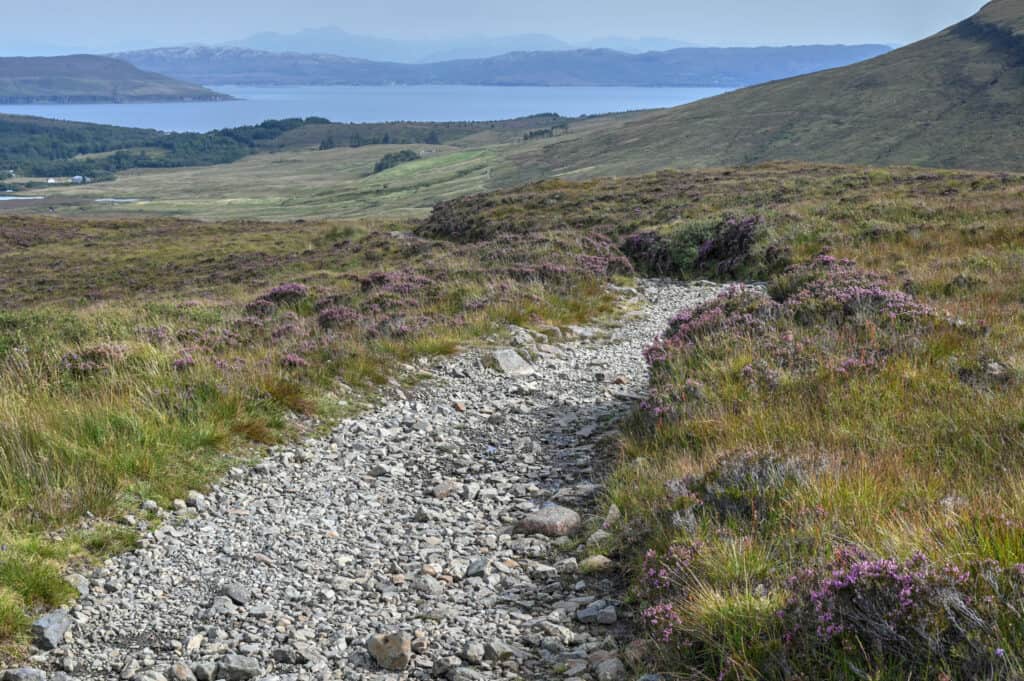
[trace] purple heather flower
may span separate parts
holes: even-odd
[[[288,353],[283,356],[280,363],[286,368],[301,368],[306,367],[310,364],[305,358],[293,353]]]

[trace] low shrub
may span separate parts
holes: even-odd
[[[84,376],[109,370],[115,365],[124,361],[128,353],[127,347],[122,344],[104,343],[98,345],[67,353],[61,359],[60,364],[63,370],[74,376]]]
[[[645,231],[633,234],[627,237],[622,244],[621,249],[624,255],[629,258],[639,271],[650,276],[656,276],[663,277],[676,273],[678,268],[673,256],[668,239],[654,231]]]
[[[339,329],[354,324],[362,318],[359,313],[351,308],[338,305],[331,305],[320,310],[317,320],[320,327],[324,329]]]
[[[1003,568],[995,564],[979,565],[976,573],[949,563],[937,565],[920,553],[903,560],[875,557],[856,547],[839,547],[833,560],[819,569],[807,568],[787,580],[791,595],[780,615],[788,627],[784,635],[790,654],[799,655],[806,665],[826,675],[832,672],[835,660],[845,657],[857,658],[864,669],[899,669],[906,673],[925,676],[941,668],[959,678],[1004,678],[1011,676],[1012,662],[1005,647],[1018,639],[1022,625],[1017,623],[1010,632],[1003,629],[1001,611],[1021,613],[1024,606],[1024,564]],[[831,655],[822,653],[824,648],[836,651]]]
[[[733,278],[749,265],[749,260],[753,246],[764,226],[764,219],[760,216],[750,216],[744,218],[728,217],[716,226],[711,237],[701,244],[694,259],[693,266],[697,271],[709,272],[721,278]]]

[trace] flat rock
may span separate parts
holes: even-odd
[[[90,584],[87,578],[80,574],[74,573],[68,575],[64,579],[76,589],[81,597],[85,597],[89,595],[90,591]]]
[[[485,659],[499,661],[510,659],[515,656],[515,650],[504,642],[499,640],[493,640],[484,645],[484,651]]]
[[[617,613],[615,607],[602,600],[597,600],[576,612],[576,617],[579,622],[586,624],[614,624],[617,620]]]
[[[235,582],[229,582],[221,587],[220,594],[230,599],[235,605],[242,606],[246,605],[252,600],[252,592],[250,588],[242,584]]]
[[[447,480],[439,483],[432,488],[432,495],[438,499],[445,499],[456,493],[461,489],[461,485],[456,482]]]
[[[514,376],[523,376],[535,374],[535,368],[530,364],[515,350],[511,348],[504,348],[490,352],[489,359],[489,364],[498,371],[507,375]]]
[[[557,504],[549,504],[536,511],[529,514],[519,522],[518,529],[522,532],[528,534],[540,534],[552,537],[567,536],[574,533],[579,527],[582,520],[576,511]]]
[[[614,562],[609,558],[603,555],[595,555],[587,558],[582,561],[579,566],[580,570],[585,573],[592,573],[608,571],[614,567]]]
[[[479,665],[484,659],[486,652],[484,645],[477,642],[467,642],[460,653],[460,657],[468,663],[474,665]]]
[[[210,662],[200,662],[192,666],[192,671],[198,681],[214,681],[217,673],[217,664]]]
[[[218,662],[217,667],[217,677],[226,681],[243,681],[254,678],[260,675],[261,669],[259,662],[255,658],[251,657],[234,654],[224,655]]]
[[[132,681],[167,681],[166,675],[154,670],[147,670],[142,672],[141,672],[132,677]]]
[[[172,681],[196,681],[196,677],[191,669],[180,661],[173,664],[167,672],[167,677]]]
[[[627,672],[622,662],[617,657],[611,657],[599,663],[594,670],[597,681],[624,681],[627,677]]]

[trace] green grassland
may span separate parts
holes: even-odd
[[[161,131],[0,114],[0,168],[4,169],[4,180],[9,180],[6,171],[13,170],[17,178],[86,176],[106,180],[123,171],[141,168],[179,168],[226,164],[263,152],[307,150],[325,150],[390,144],[423,145],[460,144],[469,148],[521,139],[527,133],[567,127],[571,121],[554,114],[542,114],[500,121],[452,122],[331,123],[327,119],[314,117],[264,121],[259,124],[199,133],[166,133]],[[10,185],[23,186],[26,180],[20,179]]]
[[[61,215],[124,215],[149,214],[213,220],[255,217],[266,220],[287,220],[300,218],[423,217],[439,201],[502,187],[513,186],[545,177],[545,171],[510,159],[525,149],[539,149],[607,125],[616,125],[637,115],[631,114],[574,121],[563,136],[523,141],[523,130],[541,130],[553,120],[546,117],[509,121],[495,127],[461,129],[461,136],[448,144],[372,144],[356,147],[340,146],[323,151],[316,149],[326,126],[306,125],[286,133],[266,144],[282,145],[281,149],[252,154],[232,163],[168,169],[138,169],[121,171],[114,181],[80,186],[35,186],[30,193],[47,196],[46,202],[0,204],[0,211],[47,213],[51,207]],[[404,150],[417,151],[422,159],[375,175],[374,166],[385,155]],[[132,198],[140,201],[132,204],[96,203],[101,198]]]
[[[384,214],[393,217],[425,215],[438,200],[489,189],[494,153],[488,149],[464,150],[453,147],[376,145],[353,148],[340,148],[324,151],[292,151],[255,155],[232,164],[172,170],[126,171],[114,182],[38,191],[49,197],[45,204],[28,208],[41,212],[53,205],[60,214],[146,214],[182,216],[210,220],[257,217],[269,220],[288,220],[319,217],[341,218]],[[374,174],[374,165],[386,154],[409,148],[421,154],[421,160]],[[139,203],[114,205],[96,203],[96,199],[112,197],[139,199]]]

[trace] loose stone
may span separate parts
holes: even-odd
[[[392,671],[401,671],[407,667],[412,658],[412,637],[407,633],[399,632],[390,634],[374,634],[366,642],[367,650],[381,668]]]
[[[529,534],[541,534],[551,537],[567,536],[575,532],[580,527],[581,519],[577,512],[563,506],[555,504],[548,504],[539,510],[528,515],[519,522],[518,529],[522,532]]]
[[[65,635],[72,625],[72,621],[66,609],[60,609],[48,613],[37,619],[32,626],[33,639],[36,646],[43,650],[53,650],[63,644]]]

